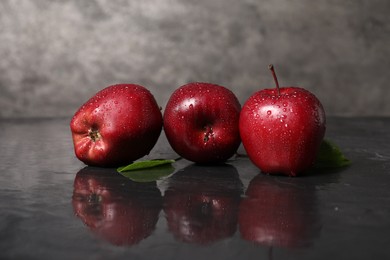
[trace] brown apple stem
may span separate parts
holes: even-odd
[[[274,80],[278,93],[278,96],[280,96],[280,89],[277,77],[275,72],[274,67],[271,63],[269,66],[270,71],[271,70]]]

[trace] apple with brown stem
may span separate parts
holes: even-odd
[[[316,96],[307,90],[299,87],[280,87],[275,72],[274,68],[271,64],[269,67],[273,75],[276,87],[271,89],[263,89],[253,94],[246,102],[241,110],[239,124],[240,134],[243,145],[249,157],[252,161],[262,172],[270,174],[282,174],[290,176],[295,176],[303,173],[313,166],[322,141],[325,133],[326,125],[326,119],[324,109],[321,103]]]

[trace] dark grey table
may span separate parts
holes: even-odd
[[[0,120],[0,199],[0,259],[386,259],[390,259],[390,144],[390,118],[329,118],[326,137],[339,145],[344,153],[353,162],[350,167],[335,171],[320,172],[299,178],[263,176],[246,157],[237,157],[220,166],[197,166],[185,160],[176,161],[174,174],[152,183],[135,183],[107,169],[87,168],[75,158],[68,125],[69,119],[44,119]],[[162,134],[160,140],[148,158],[177,158]]]

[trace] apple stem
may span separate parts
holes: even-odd
[[[278,94],[279,97],[280,95],[280,89],[277,77],[275,72],[274,67],[271,63],[269,66],[270,71],[271,70],[274,80],[277,90]]]

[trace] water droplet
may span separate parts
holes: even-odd
[[[272,114],[271,110],[268,110],[267,113],[267,115],[271,115]]]
[[[288,124],[286,122],[285,127],[288,127]]]
[[[283,103],[283,106],[286,107],[287,107],[287,103]]]
[[[285,108],[283,108],[283,112],[286,112],[288,110]]]

